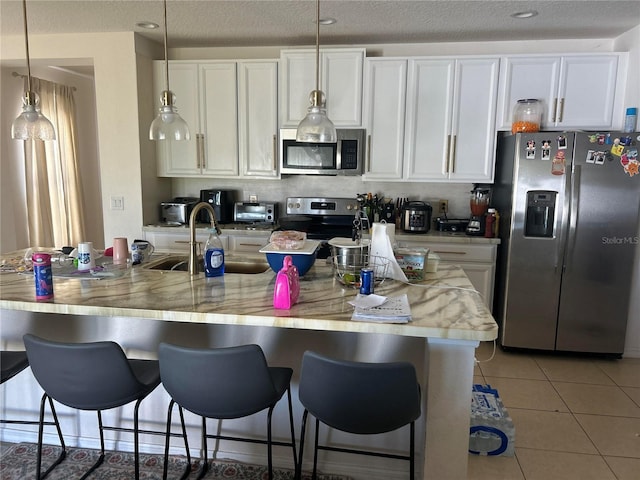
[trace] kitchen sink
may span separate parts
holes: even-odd
[[[252,274],[258,274],[263,273],[270,269],[269,265],[266,261],[258,260],[248,260],[242,261],[225,259],[225,273]],[[188,256],[172,256],[155,261],[150,262],[145,268],[152,270],[177,271],[188,272]],[[198,262],[200,270],[202,270],[202,257],[198,257]]]

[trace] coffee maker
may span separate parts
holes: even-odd
[[[488,209],[491,195],[491,190],[488,186],[476,185],[474,189],[470,193],[470,202],[471,216],[466,231],[466,235],[477,236],[483,236],[485,232],[486,222],[486,213]]]

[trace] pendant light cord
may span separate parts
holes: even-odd
[[[168,53],[167,45],[168,41],[167,26],[167,4],[166,0],[164,0],[163,2],[164,10],[163,8],[164,20],[164,48],[165,66],[165,70],[166,90],[169,91],[169,81],[168,58]]]
[[[23,16],[25,37],[25,41],[26,57],[28,74],[27,77],[27,92],[27,96],[29,96],[31,91],[31,77],[30,58],[29,49],[28,34],[27,17],[27,13],[26,0],[23,0]]]
[[[320,33],[320,0],[316,0],[316,91],[320,90],[319,89],[319,45],[320,39],[319,41]]]

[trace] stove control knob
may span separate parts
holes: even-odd
[[[349,204],[347,204],[346,208],[348,211],[353,209],[353,206]]]

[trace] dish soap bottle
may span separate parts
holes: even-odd
[[[224,259],[224,251],[222,243],[215,229],[211,229],[210,234],[205,246],[204,265],[205,277],[215,277],[224,275],[225,266]]]

